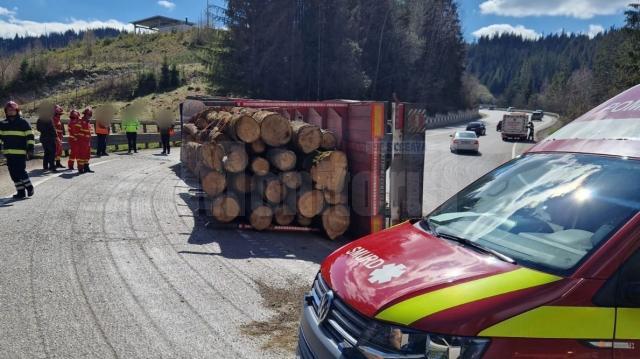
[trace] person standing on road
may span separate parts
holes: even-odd
[[[43,171],[48,171],[57,172],[55,161],[57,136],[56,130],[53,121],[53,111],[52,107],[47,109],[41,109],[39,118],[36,124],[36,129],[41,134],[39,138],[44,150],[43,167]]]
[[[72,110],[69,115],[69,122],[68,126],[69,132],[68,140],[70,148],[70,152],[68,162],[68,169],[73,171],[75,162],[78,158],[79,150],[79,140],[81,132],[80,114],[77,110]],[[77,168],[80,170],[80,163]]]
[[[0,144],[2,145],[3,153],[7,161],[7,165],[11,178],[15,185],[17,192],[13,197],[15,199],[23,199],[28,195],[30,198],[34,193],[34,188],[26,171],[26,162],[32,158],[35,144],[33,132],[29,123],[25,120],[21,118],[19,106],[16,102],[9,101],[4,108],[6,119],[0,123]]]
[[[80,123],[80,127],[78,143],[79,150],[78,153],[78,169],[79,173],[90,173],[94,172],[90,169],[89,164],[91,153],[91,126],[90,121],[92,117],[93,113],[92,109],[88,107],[83,111],[83,115],[79,122]]]
[[[534,140],[534,125],[532,121],[529,121],[527,128],[528,128],[528,135],[527,140],[533,142]]]
[[[128,154],[131,154],[131,152],[137,153],[137,134],[140,124],[138,120],[135,115],[134,111],[124,111],[123,117],[121,125],[123,130],[126,134],[127,139],[128,143]]]
[[[170,110],[163,110],[155,114],[156,119],[156,123],[160,134],[162,149],[163,149],[161,155],[170,155],[170,141],[171,137],[174,133],[174,122],[173,115]]]
[[[56,131],[57,139],[56,137],[56,142],[55,165],[56,169],[59,168],[65,168],[61,163],[61,158],[63,150],[64,126],[61,120],[61,116],[64,112],[62,107],[57,104],[54,108],[53,124]]]
[[[109,126],[104,124],[98,117],[95,124],[95,132],[97,136],[97,156],[99,157],[104,156],[108,156],[107,152],[107,139],[110,132]]]

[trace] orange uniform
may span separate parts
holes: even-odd
[[[70,114],[70,118],[68,126],[69,132],[68,140],[70,148],[70,153],[68,161],[68,168],[73,170],[75,161],[80,158],[79,155],[80,150],[79,145],[79,140],[82,135],[82,126],[79,114],[77,111],[73,110]],[[78,163],[79,167],[80,169],[80,163]]]
[[[80,128],[78,138],[78,168],[82,166],[83,170],[89,163],[91,152],[91,131],[90,117],[83,116],[79,121]]]

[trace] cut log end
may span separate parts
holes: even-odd
[[[202,185],[203,190],[211,197],[216,197],[224,191],[226,187],[226,179],[225,175],[219,172],[215,171],[208,171],[203,175],[201,179]]]
[[[212,204],[212,214],[214,218],[220,222],[224,223],[228,223],[236,219],[240,214],[241,210],[240,205],[237,199],[233,197],[229,196],[222,196],[215,199]]]
[[[265,158],[259,157],[257,157],[253,159],[253,160],[250,167],[252,172],[258,176],[264,176],[268,174],[270,170],[270,166],[269,161],[268,162]]]
[[[325,202],[323,192],[316,190],[312,190],[301,194],[298,199],[297,203],[298,211],[301,215],[305,217],[312,218],[316,216],[321,213],[324,207]]]
[[[237,114],[232,117],[230,126],[229,127],[229,132],[233,138],[239,141],[246,143],[252,143],[260,138],[260,126],[253,117],[247,114]]]
[[[347,161],[347,157],[345,153],[340,151],[330,151],[328,152],[322,152],[317,155],[314,160],[315,164],[310,170],[311,176],[315,184],[315,188],[321,190],[328,190],[334,192],[342,192],[345,185],[348,165]]]
[[[256,154],[261,154],[265,152],[266,150],[266,146],[264,142],[260,139],[258,139],[250,144],[251,151]]]
[[[243,145],[236,144],[232,144],[234,145],[225,146],[226,154],[227,155],[223,158],[223,162],[225,170],[230,173],[239,173],[244,171],[248,165],[248,155]]]
[[[274,147],[282,146],[290,142],[292,133],[290,122],[286,118],[275,112],[264,111],[260,111],[253,114],[253,118],[260,124],[261,139],[268,145]]]
[[[286,205],[279,205],[274,211],[274,216],[275,222],[279,225],[286,226],[291,224],[296,218],[296,213]]]
[[[284,199],[287,192],[285,187],[279,179],[275,178],[267,181],[264,190],[264,196],[267,201],[271,203],[276,204],[281,203]]]
[[[271,164],[276,168],[281,171],[289,171],[296,167],[297,156],[293,151],[284,149],[276,148],[268,151],[267,157],[269,158]]]
[[[320,148],[324,150],[335,150],[337,146],[337,139],[336,135],[332,132],[327,130],[322,130],[322,140]]]
[[[302,177],[300,173],[298,172],[292,171],[288,171],[290,172],[285,172],[280,175],[280,178],[283,184],[289,189],[295,190],[301,187],[302,183]]]
[[[322,222],[323,228],[328,237],[333,240],[344,234],[348,229],[350,225],[350,214],[349,210],[346,206],[340,205],[328,207],[322,214]]]
[[[295,121],[291,123],[293,133],[292,140],[295,146],[301,151],[306,154],[308,154],[318,149],[322,142],[322,132],[317,126],[313,125],[300,121]]]
[[[273,211],[270,207],[265,205],[260,205],[262,206],[258,206],[252,210],[249,220],[252,227],[256,230],[260,231],[268,229],[271,225],[273,218]]]

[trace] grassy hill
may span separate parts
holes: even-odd
[[[135,101],[143,101],[148,109],[147,114],[151,118],[151,108],[177,108],[177,104],[189,94],[204,94],[204,69],[196,56],[197,47],[202,41],[203,34],[197,29],[188,32],[138,35],[132,34],[122,34],[117,37],[97,40],[89,36],[64,48],[46,50],[36,49],[24,54],[15,55],[13,60],[15,68],[12,81],[6,90],[6,96],[19,101],[28,115],[36,111],[39,103],[46,100],[58,103],[67,108],[82,108],[87,105],[96,106],[107,103],[111,103],[120,108]],[[159,79],[160,69],[165,59],[169,65],[175,65],[180,75],[181,83],[175,88],[157,93],[139,96],[137,90],[140,75],[152,73]],[[37,81],[28,82],[22,81],[19,67],[25,61],[32,72],[40,71],[42,77]]]

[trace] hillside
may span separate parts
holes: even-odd
[[[202,34],[196,29],[189,32],[137,35],[124,33],[112,38],[97,39],[89,33],[80,40],[62,48],[46,50],[36,49],[12,56],[5,78],[2,97],[15,99],[22,103],[27,113],[34,112],[41,101],[48,100],[61,104],[66,108],[81,108],[88,105],[96,106],[105,103],[113,103],[119,106],[123,106],[137,99],[143,99],[149,102],[148,107],[173,106],[190,92],[196,93],[204,91],[202,76],[204,70],[195,53]],[[167,66],[174,67],[179,79],[173,86],[157,89],[148,87],[150,74],[155,77],[156,83],[160,82],[162,65],[166,58]],[[140,86],[145,86],[144,93]]]

